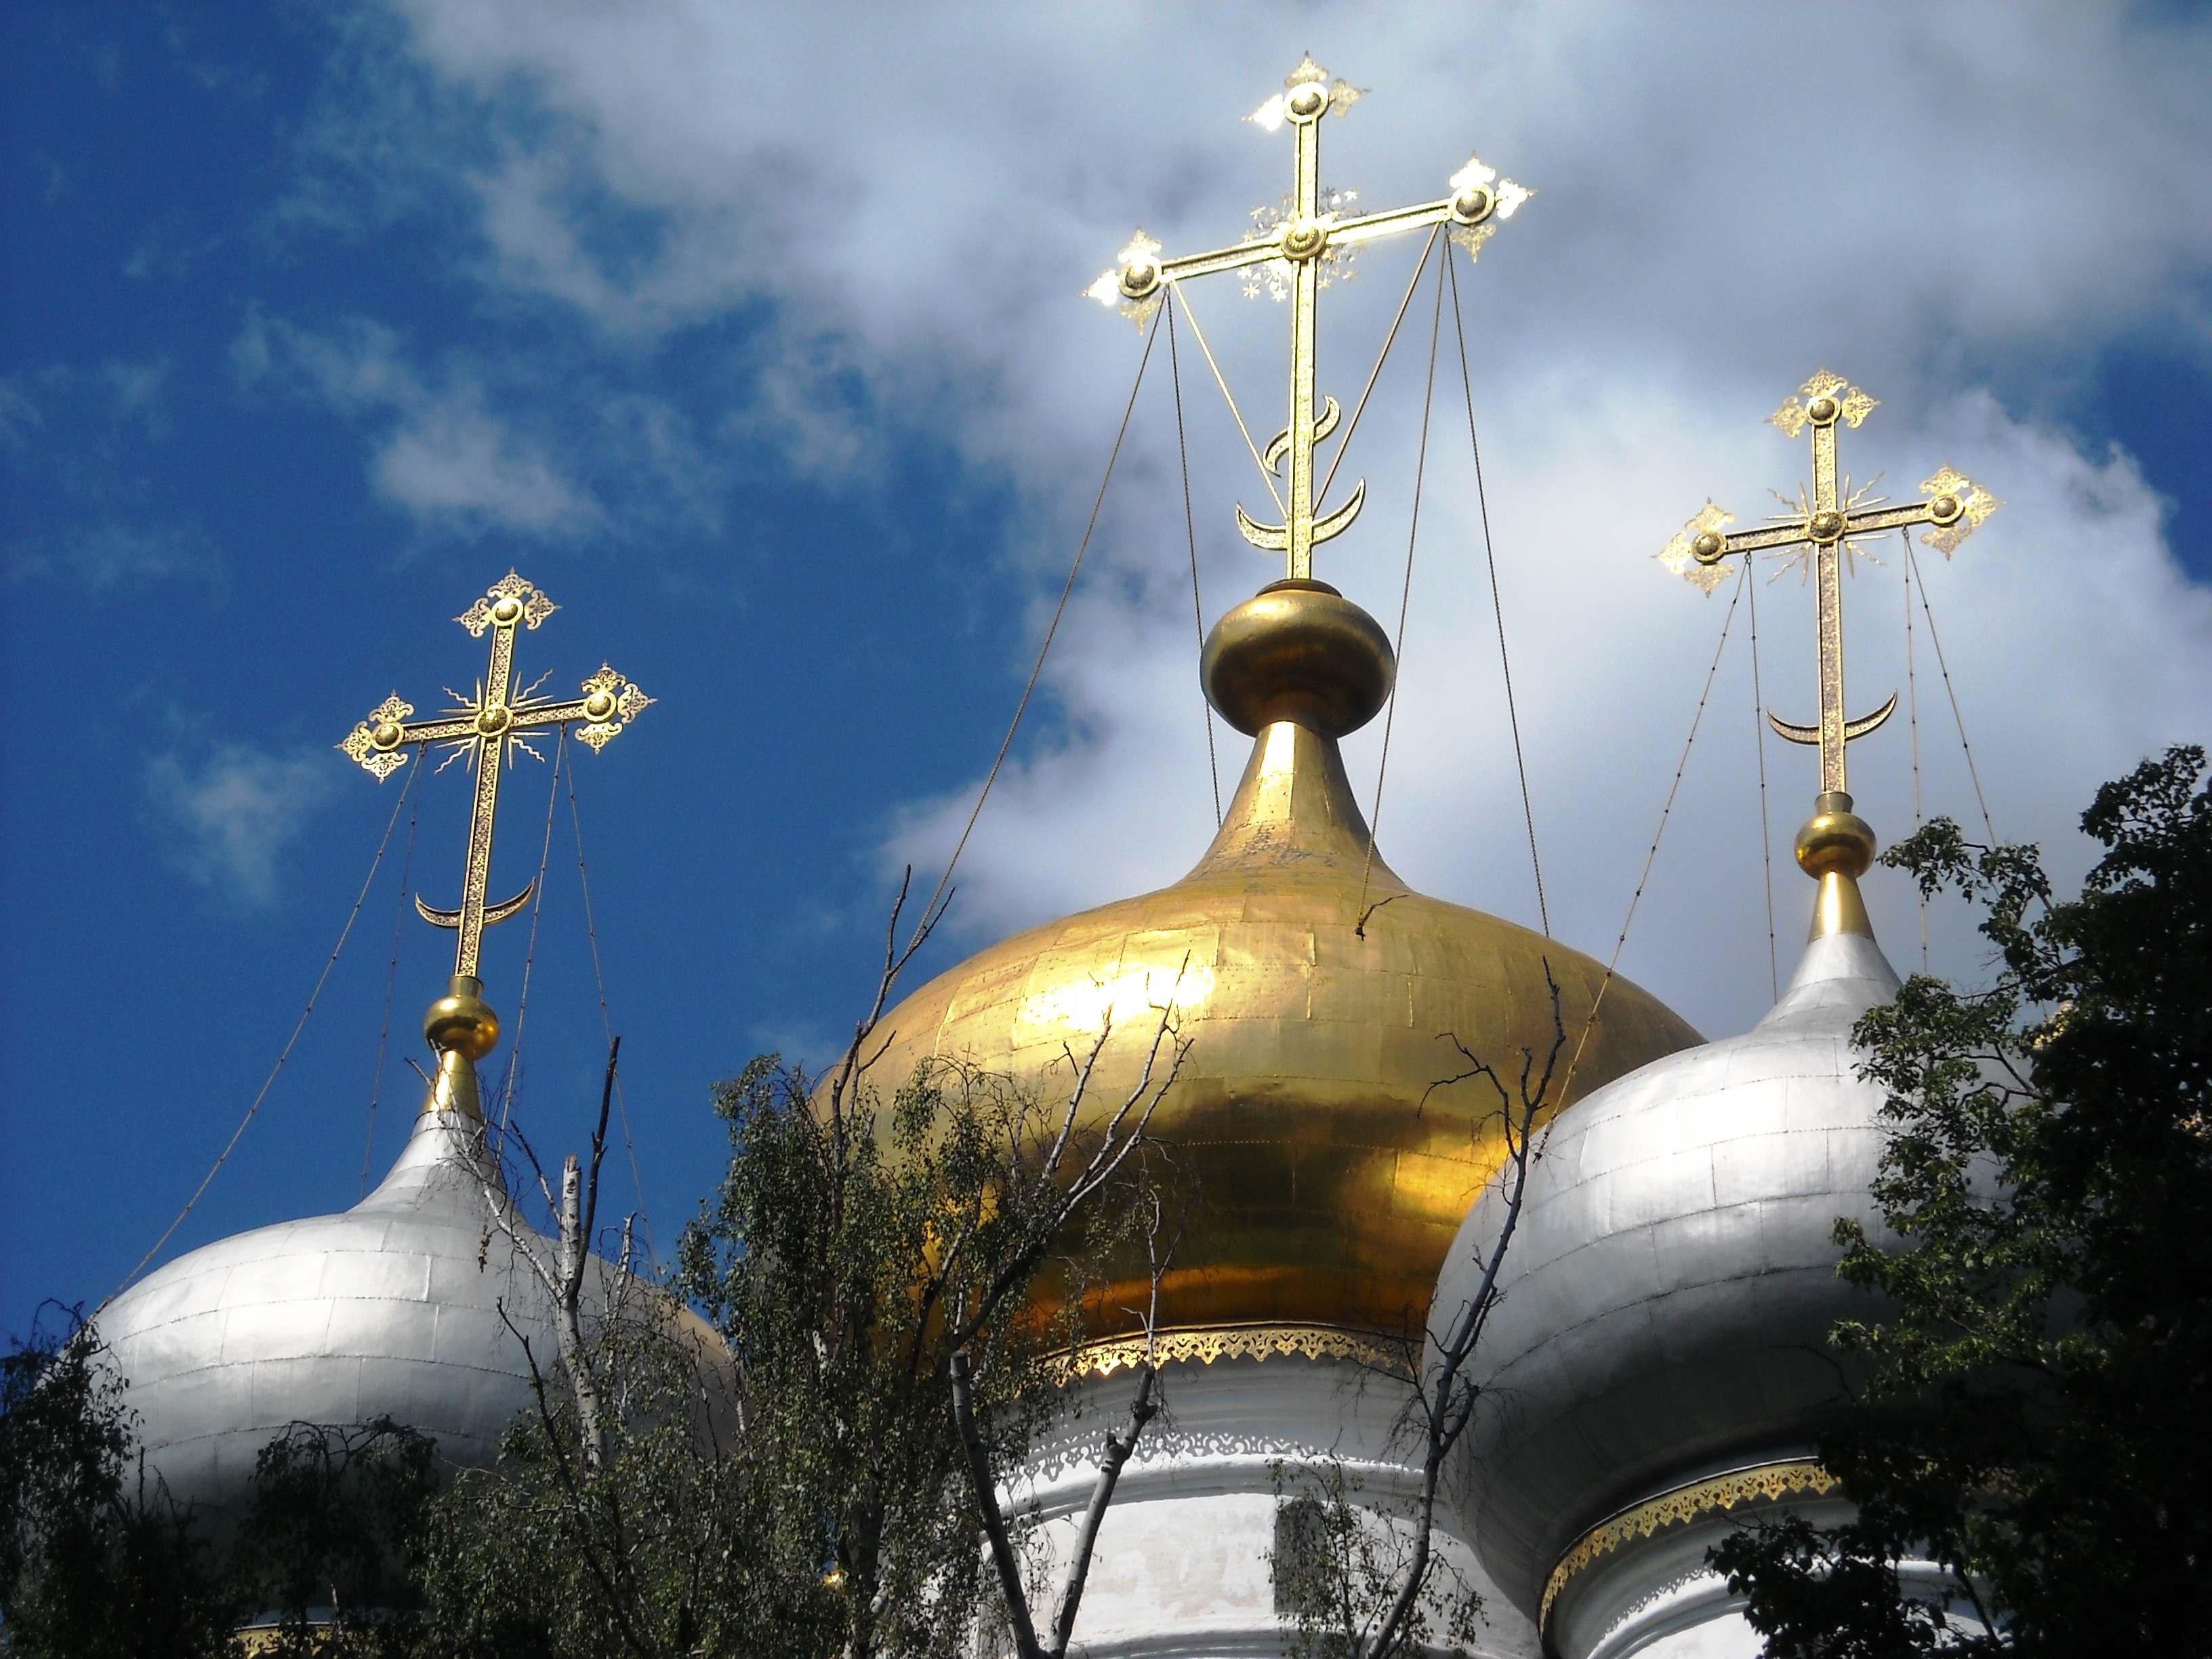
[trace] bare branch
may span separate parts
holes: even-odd
[[[1545,969],[1555,1036],[1537,1077],[1532,1051],[1523,1049],[1516,1099],[1510,1099],[1494,1069],[1452,1038],[1471,1068],[1449,1083],[1483,1077],[1499,1094],[1507,1156],[1500,1174],[1505,1208],[1476,1289],[1444,1335],[1429,1333],[1438,1356],[1428,1378],[1415,1388],[1415,1401],[1425,1424],[1421,1487],[1413,1513],[1412,1548],[1386,1612],[1361,1645],[1366,1653],[1390,1653],[1409,1630],[1430,1573],[1437,1498],[1446,1462],[1471,1420],[1481,1391],[1464,1376],[1497,1304],[1498,1279],[1522,1209],[1537,1117],[1549,1101],[1565,1037],[1559,988],[1547,960]]]
[[[1160,1215],[1155,1194],[1146,1229],[1147,1249],[1151,1258],[1150,1298],[1142,1321],[1146,1340],[1146,1357],[1138,1368],[1138,1387],[1131,1404],[1128,1432],[1118,1437],[1109,1426],[1098,1474],[1078,1534],[1054,1629],[1049,1659],[1062,1659],[1069,1646],[1099,1530],[1122,1471],[1148,1424],[1161,1409],[1156,1391],[1158,1371],[1158,1316],[1160,1287],[1168,1262],[1157,1248]]]

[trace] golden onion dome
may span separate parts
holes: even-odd
[[[1000,943],[933,980],[884,1017],[872,1076],[890,1086],[933,1057],[1067,1086],[1067,1054],[1085,1054],[1110,1018],[1113,1033],[1093,1072],[1088,1109],[1103,1116],[1136,1085],[1161,1007],[1170,1003],[1190,1052],[1150,1127],[1169,1146],[1191,1206],[1162,1295],[1161,1326],[1191,1332],[1395,1328],[1424,1313],[1455,1230],[1502,1158],[1494,1096],[1478,1083],[1435,1088],[1467,1067],[1452,1039],[1513,1078],[1524,1048],[1542,1060],[1554,1038],[1547,963],[1571,1046],[1605,977],[1602,964],[1511,922],[1413,892],[1371,848],[1336,742],[1378,712],[1395,672],[1388,639],[1369,616],[1322,582],[1279,582],[1224,617],[1207,641],[1202,672],[1208,697],[1229,721],[1257,740],[1223,825],[1197,866],[1173,885],[1054,921]],[[1648,992],[1615,978],[1576,1070],[1572,1094],[1583,1094],[1701,1037]],[[1141,1273],[1097,1291],[1098,1308],[1142,1306],[1148,1285]]]

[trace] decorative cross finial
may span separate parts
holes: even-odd
[[[1839,424],[1856,428],[1878,402],[1824,367],[1768,420],[1792,439],[1811,427],[1814,477],[1809,495],[1803,489],[1767,528],[1734,533],[1725,531],[1735,516],[1710,501],[1656,557],[1710,593],[1723,578],[1721,564],[1730,555],[1791,547],[1798,562],[1809,559],[1818,592],[1819,722],[1804,726],[1767,714],[1773,729],[1787,739],[1820,749],[1823,793],[1844,793],[1846,744],[1879,727],[1895,708],[1896,694],[1873,713],[1853,720],[1844,712],[1839,555],[1867,553],[1854,539],[1876,532],[1923,524],[1933,526],[1922,538],[1948,556],[2002,503],[1948,465],[1922,483],[1923,500],[1890,506],[1868,485],[1856,489],[1837,472],[1837,429]]]
[[[1255,210],[1255,228],[1236,247],[1163,260],[1160,244],[1139,230],[1118,257],[1117,269],[1103,274],[1085,293],[1144,325],[1174,283],[1185,279],[1239,268],[1253,274],[1247,294],[1262,288],[1292,302],[1290,422],[1267,448],[1266,465],[1277,473],[1289,462],[1287,523],[1262,526],[1237,507],[1238,528],[1253,545],[1285,553],[1290,577],[1311,579],[1313,548],[1348,529],[1364,506],[1364,480],[1336,510],[1318,516],[1314,495],[1314,449],[1335,429],[1340,411],[1334,398],[1316,402],[1316,296],[1340,261],[1358,245],[1399,232],[1448,223],[1452,239],[1474,257],[1484,241],[1534,193],[1474,158],[1450,179],[1452,195],[1417,206],[1365,214],[1345,214],[1353,193],[1322,191],[1319,182],[1319,125],[1328,115],[1343,115],[1364,92],[1329,75],[1308,55],[1274,94],[1248,118],[1271,133],[1288,121],[1296,137],[1293,188],[1279,210]]]
[[[544,679],[518,691],[514,666],[514,635],[519,626],[534,630],[558,606],[512,570],[457,620],[475,638],[491,632],[489,665],[472,698],[449,690],[456,706],[432,720],[409,721],[415,708],[393,693],[337,746],[381,781],[407,762],[406,750],[443,742],[453,749],[445,765],[466,754],[476,769],[476,786],[465,860],[462,903],[454,910],[434,908],[416,896],[416,908],[426,921],[458,932],[455,975],[477,975],[482,931],[518,912],[531,896],[535,880],[514,897],[489,905],[486,902],[501,775],[515,749],[533,754],[526,736],[581,722],[576,736],[597,752],[653,700],[605,665],[581,683],[581,696],[562,700],[538,699],[533,695]]]

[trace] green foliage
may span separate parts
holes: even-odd
[[[1128,1207],[1090,1202],[1091,1153],[1109,1141],[1010,1079],[958,1067],[935,1068],[908,1081],[884,1109],[864,1084],[826,1089],[765,1056],[717,1092],[732,1152],[720,1190],[683,1236],[669,1291],[609,1325],[588,1356],[607,1412],[607,1455],[597,1472],[582,1465],[574,1395],[554,1367],[542,1378],[538,1409],[511,1427],[495,1469],[465,1473],[432,1513],[419,1553],[433,1613],[429,1652],[463,1656],[966,1656],[994,1595],[951,1407],[950,1356],[970,1354],[979,1424],[1000,1468],[1019,1458],[1055,1395],[1056,1361],[1073,1328],[1040,1286],[1048,1267],[1057,1291],[1079,1291],[1084,1276],[1064,1252],[1085,1259],[1116,1238]]]
[[[420,1594],[408,1558],[437,1489],[434,1441],[410,1427],[384,1416],[357,1426],[295,1423],[265,1445],[257,1458],[252,1500],[236,1540],[234,1599],[254,1613],[264,1653],[324,1659],[363,1658],[412,1652],[420,1641]]]
[[[1465,1659],[1480,1629],[1482,1599],[1448,1559],[1432,1560],[1421,1594],[1379,1649],[1375,1641],[1414,1563],[1418,1517],[1361,1498],[1361,1483],[1338,1460],[1292,1470],[1279,1460],[1269,1467],[1277,1503],[1276,1536],[1268,1559],[1278,1614],[1285,1626],[1289,1659],[1397,1659],[1443,1653]]]
[[[2081,823],[2107,849],[2075,900],[2057,902],[2033,847],[1978,847],[1941,818],[1885,856],[1931,892],[1954,890],[1981,907],[1999,969],[1990,988],[1971,994],[1919,975],[1857,1028],[1893,1127],[1874,1193],[1896,1243],[1839,1222],[1843,1276],[1887,1299],[1885,1316],[1838,1326],[1838,1346],[1873,1362],[1863,1413],[1821,1450],[1861,1509],[1856,1523],[1823,1536],[1801,1526],[1747,1533],[1716,1552],[1776,1656],[1837,1656],[1920,1650],[2160,1656],[2212,1651],[2212,831],[2203,750],[2179,747],[2100,791]],[[1916,1555],[1938,1561],[1987,1627],[1980,1632],[1901,1601],[1896,1564]]]
[[[430,1516],[420,1545],[421,1570],[434,1613],[429,1651],[455,1656],[778,1654],[816,1650],[810,1638],[823,1623],[814,1596],[789,1595],[793,1577],[775,1556],[772,1498],[741,1443],[732,1443],[727,1380],[707,1347],[682,1328],[673,1299],[657,1297],[603,1335],[589,1358],[606,1389],[608,1454],[602,1469],[588,1476],[579,1463],[577,1407],[557,1376],[544,1378],[538,1410],[517,1419],[506,1434],[495,1468],[463,1472]]]
[[[230,1601],[203,1530],[139,1471],[122,1384],[91,1332],[71,1313],[60,1334],[40,1329],[0,1361],[0,1640],[11,1655],[70,1659],[195,1659],[223,1652],[232,1620]]]
[[[1054,1396],[1055,1352],[1067,1345],[1083,1276],[1069,1256],[1093,1260],[1127,1220],[1127,1205],[1086,1204],[1071,1235],[1070,1200],[1099,1135],[1075,1131],[1073,1110],[1048,1109],[1032,1088],[958,1066],[931,1067],[907,1081],[884,1109],[868,1087],[821,1086],[763,1058],[718,1095],[734,1152],[720,1194],[682,1240],[678,1281],[729,1342],[761,1476],[774,1492],[775,1555],[830,1586],[816,1652],[903,1656],[961,1652],[985,1595],[983,1541],[951,1413],[951,1355],[971,1354],[976,1416],[995,1468],[1018,1461]],[[1048,1264],[1060,1269],[1065,1314],[1038,1314],[1034,1297]]]

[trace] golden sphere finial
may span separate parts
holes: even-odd
[[[1842,792],[1827,792],[1817,797],[1814,815],[1802,826],[1796,840],[1795,854],[1804,872],[1816,878],[1832,872],[1856,878],[1870,868],[1879,842],[1871,826],[1852,811],[1852,797]]]
[[[1395,653],[1382,629],[1368,613],[1318,580],[1292,578],[1273,584],[1219,618],[1205,642],[1200,665],[1202,685],[1212,706],[1237,729],[1249,736],[1278,721],[1290,720],[1332,740],[1358,729],[1380,711],[1395,680]]]
[[[471,975],[455,975],[450,982],[449,994],[431,1005],[423,1020],[423,1036],[434,1049],[460,1053],[472,1061],[483,1059],[495,1047],[501,1032],[497,1013],[480,998],[481,981]]]

